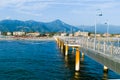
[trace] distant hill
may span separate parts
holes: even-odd
[[[96,29],[97,33],[106,33],[107,31],[107,24],[97,24]],[[109,33],[116,34],[120,34],[120,26],[113,25],[109,25]],[[95,30],[95,26],[83,26],[79,26],[80,29],[86,31],[90,32],[94,32]],[[84,29],[82,28],[84,27]]]
[[[39,22],[31,20],[26,21],[16,20],[4,20],[0,21],[0,31],[6,32],[7,31],[13,32],[14,31],[23,31],[21,30],[26,31],[31,31],[46,32],[69,32],[73,31],[74,32],[79,30],[83,31],[83,26],[78,26],[78,27],[70,25],[58,19],[56,20],[55,20],[51,22]],[[107,31],[107,24],[97,24],[97,33],[106,33]],[[109,33],[114,33],[118,34],[116,33],[120,34],[120,26],[110,25],[109,28]],[[87,25],[89,26],[84,26],[84,31],[93,32],[94,32],[94,26],[91,26]]]
[[[46,32],[66,32],[64,31],[68,32],[71,32],[71,28],[73,31],[78,31],[79,28],[76,27],[63,22],[61,20],[57,20],[50,22],[47,23],[43,22],[39,22],[31,20],[26,21],[14,20],[3,20],[1,21],[0,22],[0,31],[4,31],[2,32],[7,31],[11,31],[9,32],[18,31],[22,31],[20,30],[27,31],[31,31]]]

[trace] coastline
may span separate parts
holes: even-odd
[[[21,40],[34,41],[52,41],[56,40],[52,37],[5,37],[3,38],[4,37],[0,38],[0,41],[5,40]]]

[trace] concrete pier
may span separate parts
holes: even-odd
[[[108,72],[108,68],[116,72],[116,73],[120,73],[120,48],[119,46],[115,46],[111,43],[112,44],[103,41],[102,43],[102,40],[94,42],[94,38],[84,37],[60,37],[58,36],[54,38],[57,40],[58,45],[61,49],[61,51],[62,49],[67,57],[69,48],[71,48],[72,47],[74,52],[75,49],[73,48],[76,48],[75,61],[75,71],[79,71],[80,70],[80,54],[79,47],[81,51],[82,51],[81,56],[82,59],[81,60],[83,59],[84,59],[84,55],[88,56],[104,66],[103,69],[104,72]]]

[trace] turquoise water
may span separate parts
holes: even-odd
[[[74,70],[75,54],[70,51],[68,52],[70,52],[68,56],[69,57],[65,57],[63,53],[61,53],[57,45],[54,41],[0,41],[0,80],[90,80],[113,79],[120,79],[120,75],[117,74],[110,70],[109,70],[108,74],[104,74],[103,71],[103,66],[86,56],[85,57],[83,61],[81,60],[80,72],[75,72]]]

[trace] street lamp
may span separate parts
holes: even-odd
[[[109,31],[109,21],[107,20],[105,24],[107,24],[107,42],[109,39],[108,40]]]
[[[94,38],[95,36],[94,41],[94,51],[96,48],[96,33],[97,21],[97,16],[102,16],[102,12],[101,9],[97,9],[96,11],[95,20],[95,33]]]

